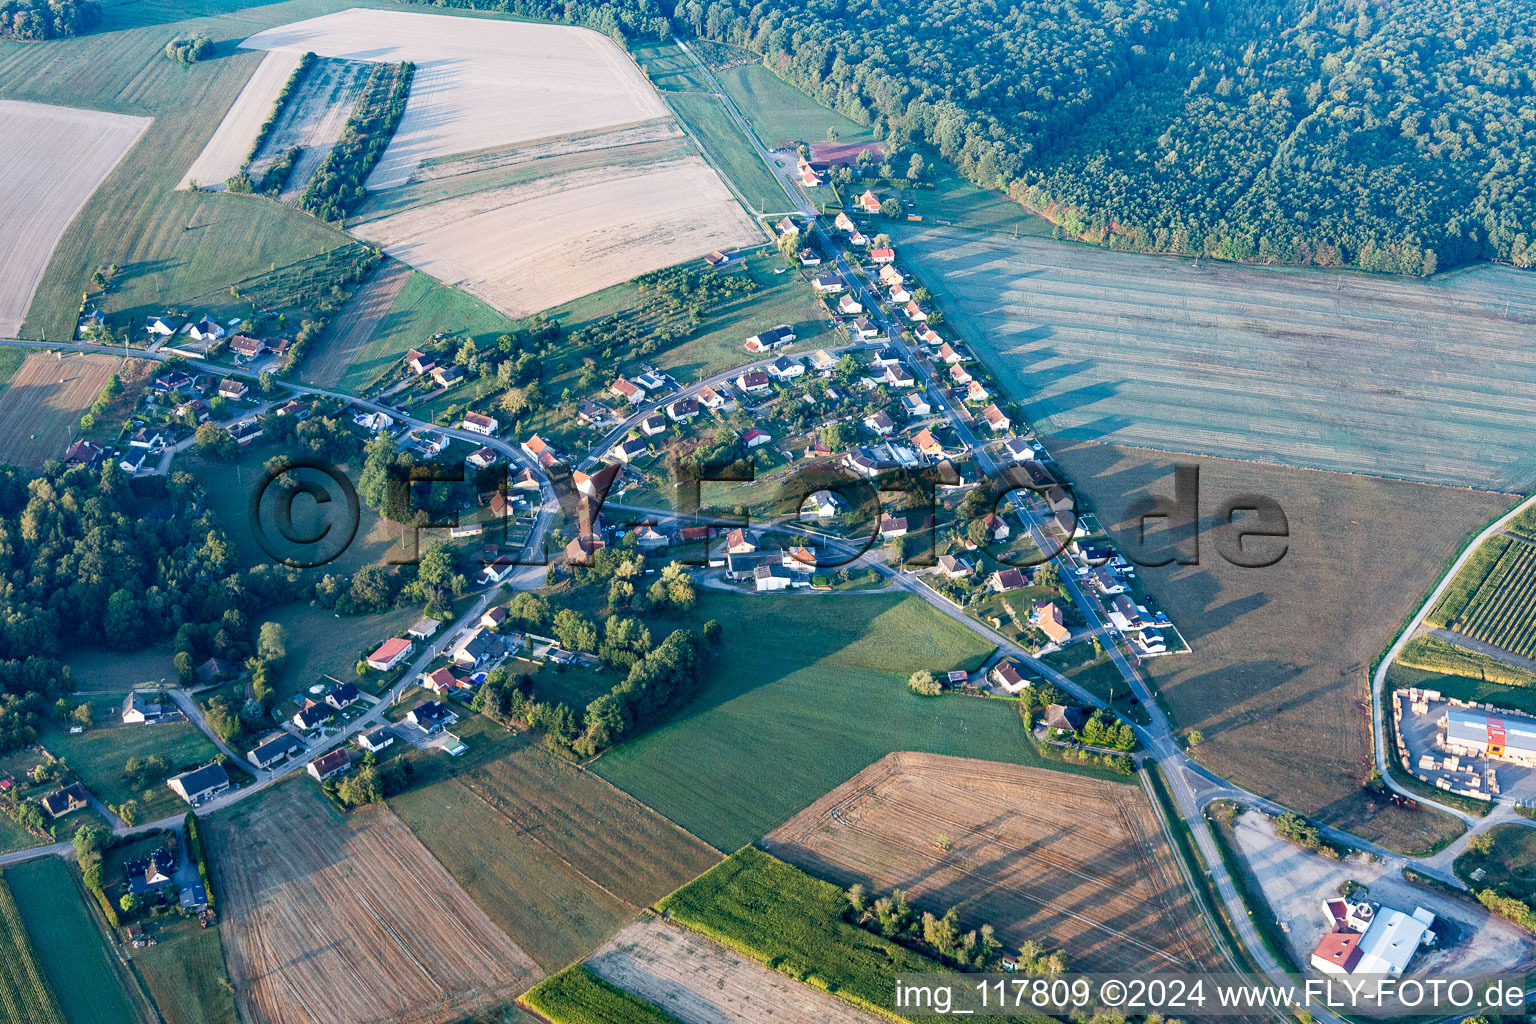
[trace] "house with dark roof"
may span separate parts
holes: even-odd
[[[294,715],[292,720],[295,726],[302,730],[307,731],[318,727],[333,717],[335,709],[324,703],[307,698],[300,710]]]
[[[175,855],[169,847],[161,847],[154,850],[149,856],[125,862],[124,868],[130,891],[135,895],[142,896],[154,890],[173,884],[176,867]]]
[[[422,703],[407,713],[406,720],[429,734],[434,734],[443,730],[448,725],[456,721],[458,716],[439,699]]]
[[[286,731],[279,730],[268,735],[255,747],[247,753],[247,759],[258,768],[267,769],[284,760],[293,754],[304,749],[303,743]]]
[[[351,765],[350,756],[347,750],[339,747],[326,753],[312,761],[306,769],[309,775],[318,781],[324,781],[348,770]]]
[[[361,695],[357,687],[352,682],[344,682],[330,689],[325,698],[325,703],[336,710],[343,710],[361,699]]]
[[[190,805],[195,807],[215,798],[226,791],[232,786],[224,766],[216,761],[209,764],[175,776],[167,780],[167,785]]]
[[[40,803],[44,811],[52,818],[58,818],[86,807],[89,803],[89,797],[81,782],[76,782],[40,799]]]

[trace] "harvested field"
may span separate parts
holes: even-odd
[[[412,269],[399,261],[385,260],[367,283],[356,291],[331,320],[312,354],[305,361],[302,372],[306,382],[320,387],[333,387],[339,384],[353,362],[371,339],[412,275]]]
[[[105,178],[150,125],[150,118],[0,99],[0,151],[8,155],[0,165],[0,250],[7,254],[0,275],[0,337],[16,337],[55,247],[68,226]]]
[[[550,136],[627,123],[665,115],[666,110],[644,78],[612,40],[589,29],[495,20],[476,20],[410,12],[352,9],[260,32],[240,44],[246,49],[313,51],[319,56],[372,61],[413,61],[417,67],[406,112],[387,151],[370,176],[368,188],[386,188],[406,183],[423,160]]]
[[[1510,506],[1504,495],[1235,461],[1088,444],[1052,444],[1051,451],[1128,554],[1150,562],[1173,554],[1157,534],[1142,556],[1134,556],[1137,527],[1130,510],[1139,499],[1173,494],[1173,467],[1190,464],[1200,470],[1200,563],[1141,569],[1144,584],[1190,641],[1192,654],[1147,660],[1142,669],[1179,727],[1205,736],[1193,755],[1203,764],[1248,789],[1396,850],[1421,850],[1460,832],[1459,823],[1436,811],[1408,812],[1374,801],[1361,786],[1371,763],[1367,669],[1467,537]],[[1240,568],[1219,552],[1223,505],[1238,495],[1270,495],[1285,510],[1289,532],[1283,558],[1268,568]],[[1277,550],[1249,540],[1244,549],[1254,554]]]
[[[1358,273],[1223,265],[1194,268],[1187,260],[1116,252],[1040,239],[1010,239],[935,228],[901,230],[902,252],[944,310],[1020,399],[1039,432],[1077,441],[1094,441],[1523,493],[1536,479],[1536,453],[1527,442],[1536,419],[1536,360],[1528,341],[1536,318],[1536,277],[1508,267],[1484,267],[1427,281]]]
[[[127,383],[143,378],[154,364],[144,360],[125,360],[120,357],[94,354],[57,356],[48,352],[30,353],[0,394],[0,461],[39,469],[47,459],[62,458],[72,438],[76,436],[79,417],[90,407],[115,372]]]
[[[728,949],[703,936],[654,918],[632,923],[598,950],[585,964],[596,976],[662,1009],[685,1024],[873,1024],[877,1018]]]
[[[618,167],[594,168],[444,201],[357,226],[356,235],[380,245],[387,253],[447,283],[463,288],[510,316],[527,315],[629,279],[642,272],[676,264],[718,248],[731,248],[757,240],[757,231],[714,171],[698,157],[685,157],[640,170]]]
[[[308,784],[285,784],[210,820],[210,850],[220,888],[228,964],[245,1020],[258,1024],[325,1024],[338,1019],[360,1024],[395,1021],[428,1024],[459,1020],[478,1008],[508,1001],[537,975],[535,964],[502,934],[396,817],[378,807],[340,817]]]
[[[182,178],[177,187],[186,188],[193,182],[218,189],[241,169],[261,127],[271,113],[278,96],[300,63],[302,52],[281,51],[268,53],[248,80],[204,148]]]
[[[1066,952],[1074,970],[1114,972],[1215,968],[1218,958],[1143,792],[1136,788],[1039,769],[923,754],[893,753],[818,800],[763,840],[764,849],[812,874],[845,887],[857,882],[880,894],[903,887],[915,903],[937,914],[957,905],[966,930],[991,922],[1005,948],[1015,948],[1031,938]]]
[[[293,205],[303,190],[305,185],[341,137],[343,129],[363,90],[371,65],[365,62],[321,58],[313,62],[296,91],[288,100],[281,116],[251,167],[252,178],[259,182],[275,159],[293,146],[302,147],[302,153],[295,162],[280,195],[281,201]],[[275,51],[267,60],[280,53],[292,51]]]

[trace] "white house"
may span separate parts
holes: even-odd
[[[461,422],[461,427],[468,431],[488,436],[495,434],[499,428],[499,421],[494,417],[489,416],[474,412],[469,412],[464,415]]]
[[[799,360],[781,355],[767,366],[766,371],[769,375],[782,381],[792,379],[801,375],[805,372],[805,367]]]
[[[387,671],[399,664],[409,656],[414,646],[411,640],[396,637],[385,641],[365,659],[367,666],[378,671]]]

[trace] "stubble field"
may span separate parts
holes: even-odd
[[[274,51],[265,55],[219,123],[211,138],[183,176],[177,187],[185,188],[195,181],[201,187],[213,186],[222,187],[224,182],[239,171],[261,126],[271,113],[277,97],[299,64],[302,53],[294,51]]]
[[[129,360],[107,355],[66,355],[57,359],[53,353],[37,352],[29,354],[0,394],[0,461],[39,469],[47,459],[62,458],[72,437],[77,435],[76,425],[81,415],[90,407],[115,372],[126,382],[143,377],[153,364],[140,360]]]
[[[387,259],[334,316],[319,340],[315,351],[304,363],[302,373],[307,383],[323,387],[336,387],[374,335],[412,276],[411,268],[397,261]]]
[[[1057,443],[1048,447],[1125,551],[1133,554],[1137,525],[1130,510],[1139,499],[1172,495],[1175,465],[1199,468],[1200,543],[1197,564],[1142,568],[1142,582],[1192,644],[1192,654],[1147,660],[1142,668],[1184,734],[1197,729],[1205,739],[1192,755],[1210,769],[1259,794],[1395,849],[1417,851],[1460,832],[1459,823],[1436,811],[1405,812],[1370,797],[1362,786],[1371,763],[1367,670],[1467,536],[1508,507],[1507,495],[1101,445]],[[1256,494],[1275,499],[1285,512],[1290,536],[1282,543],[1250,539],[1243,547],[1251,556],[1284,554],[1269,567],[1241,568],[1220,553],[1224,503],[1238,496]],[[1165,533],[1151,530],[1143,561],[1196,556],[1191,547],[1164,544]]]
[[[30,303],[55,248],[69,224],[116,165],[150,125],[149,118],[34,103],[0,100],[0,151],[8,154],[0,164],[0,249],[6,256],[0,267],[0,337],[17,336]]]
[[[1437,483],[1523,492],[1536,478],[1536,454],[1527,442],[1536,418],[1536,354],[1528,342],[1536,317],[1536,277],[1508,267],[1483,267],[1427,281],[1382,275],[1246,266],[1193,266],[1189,260],[1108,251],[1046,240],[923,228],[901,231],[901,255],[1024,406],[1039,432],[1075,441],[1095,441]]]
[[[340,1019],[359,1024],[393,1021],[430,1024],[459,1020],[479,1008],[508,1001],[537,975],[530,957],[506,938],[397,818],[382,808],[362,810],[342,818],[305,782],[285,784],[210,820],[210,849],[219,882],[228,963],[244,1019],[255,1024],[323,1024]]]
[[[631,924],[605,944],[585,963],[601,979],[662,1009],[684,1024],[874,1024],[877,1018],[783,974],[770,969],[696,933],[654,918]]]
[[[923,754],[895,753],[881,759],[765,837],[762,848],[808,872],[846,888],[858,881],[877,894],[903,887],[914,902],[936,913],[959,906],[964,929],[991,922],[1005,948],[1015,949],[1030,938],[1065,951],[1074,970],[1131,972],[1214,968],[1218,958],[1142,790],[1047,770]]]

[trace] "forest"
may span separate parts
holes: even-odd
[[[102,16],[100,6],[90,0],[0,0],[0,39],[41,40],[72,37],[86,32],[97,24]]]
[[[1531,170],[1536,151],[1536,103],[1532,102],[1535,11],[1519,0],[1412,0],[1385,6],[1362,0],[1173,0],[998,3],[944,0],[910,9],[861,0],[683,0],[675,12],[681,26],[703,37],[755,50],[770,69],[823,103],[876,130],[891,148],[930,147],[978,185],[1001,190],[1055,222],[1063,233],[1115,248],[1420,274],[1481,258],[1536,263]]]

